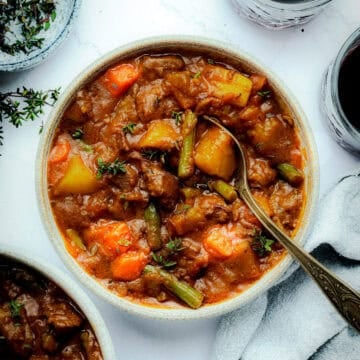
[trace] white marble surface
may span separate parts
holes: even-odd
[[[40,89],[54,88],[60,86],[65,87],[78,72],[99,56],[120,45],[142,38],[155,35],[176,34],[200,35],[236,44],[271,67],[296,95],[309,119],[314,132],[319,151],[322,193],[345,171],[359,166],[360,160],[347,153],[330,138],[319,109],[319,91],[322,74],[347,36],[360,25],[360,0],[334,0],[326,10],[312,22],[304,27],[277,32],[264,29],[241,18],[236,14],[229,0],[83,0],[80,16],[70,37],[49,60],[34,70],[13,74],[0,73],[0,91],[9,90],[24,85]],[[36,202],[34,184],[34,165],[39,137],[38,133],[40,121],[16,129],[5,122],[4,129],[5,144],[0,149],[0,226],[1,232],[0,243],[11,243],[22,247],[24,251],[49,259],[56,265],[66,271],[47,238],[40,221]],[[119,359],[141,360],[146,359],[166,360],[170,359],[209,360],[216,331],[217,319],[204,320],[195,322],[165,322],[140,319],[120,312],[91,295],[101,311],[112,334]]]

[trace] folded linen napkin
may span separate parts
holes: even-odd
[[[281,279],[274,287],[251,303],[227,315],[221,319],[215,340],[213,360],[343,360],[360,360],[360,335],[343,320],[310,277],[294,262]],[[356,289],[360,290],[360,168],[342,177],[321,201],[313,231],[304,246],[307,251],[314,252],[317,258]]]

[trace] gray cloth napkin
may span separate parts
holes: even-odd
[[[221,319],[215,341],[213,360],[343,360],[360,360],[360,335],[349,327],[328,301],[317,286],[294,262],[277,285],[251,303],[227,315]],[[322,199],[313,231],[305,245],[306,250],[314,253],[317,258],[356,289],[360,290],[360,168],[344,176]]]

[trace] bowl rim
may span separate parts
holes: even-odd
[[[72,0],[72,8],[69,14],[69,17],[61,29],[57,34],[47,46],[43,48],[38,52],[35,50],[33,54],[29,53],[29,57],[27,57],[19,61],[15,61],[16,57],[14,55],[14,61],[0,64],[0,71],[6,72],[21,71],[30,69],[35,67],[47,59],[50,55],[54,53],[56,49],[60,46],[70,33],[73,27],[74,23],[78,16],[81,8],[82,0]]]
[[[95,334],[100,346],[104,360],[112,360],[116,358],[111,336],[103,319],[98,309],[85,292],[80,287],[80,286],[65,273],[51,264],[46,260],[33,253],[24,253],[24,250],[16,246],[5,244],[1,244],[0,251],[0,255],[27,266],[36,271],[46,278],[49,279],[62,289],[75,303],[81,310],[89,322]]]
[[[319,184],[319,174],[318,157],[315,143],[312,132],[305,114],[293,94],[271,70],[260,62],[254,57],[233,44],[202,37],[170,35],[151,37],[136,41],[117,48],[105,54],[93,62],[78,75],[63,92],[49,116],[40,140],[36,160],[36,176],[35,180],[37,199],[42,221],[54,247],[67,267],[74,273],[78,280],[99,296],[116,307],[126,312],[140,316],[157,319],[178,320],[207,318],[219,316],[239,308],[253,300],[274,285],[289,266],[293,259],[287,253],[282,260],[245,291],[238,295],[213,305],[207,305],[198,309],[171,309],[142,305],[120,297],[108,290],[95,279],[86,273],[66,249],[64,242],[53,217],[47,190],[47,158],[55,129],[65,109],[73,98],[76,90],[95,78],[102,71],[113,64],[124,59],[141,54],[155,52],[161,49],[171,49],[168,53],[184,52],[190,50],[200,53],[206,49],[230,59],[241,65],[266,75],[271,86],[276,89],[282,100],[286,102],[293,114],[301,135],[302,143],[306,150],[307,157],[306,196],[306,202],[302,216],[302,224],[299,228],[294,239],[301,244],[303,244],[315,218],[315,211],[318,200]]]

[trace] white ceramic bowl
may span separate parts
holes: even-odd
[[[64,90],[61,97],[49,117],[47,122],[39,145],[36,168],[36,183],[38,203],[44,224],[50,239],[66,265],[77,277],[84,284],[95,293],[117,307],[128,312],[148,317],[166,319],[191,319],[217,316],[236,309],[253,300],[273,285],[290,265],[291,258],[288,254],[284,259],[246,291],[231,299],[212,305],[208,305],[196,310],[188,309],[166,309],[154,308],[133,303],[116,295],[105,288],[92,277],[86,273],[71,255],[66,250],[63,239],[54,220],[48,196],[47,169],[47,159],[55,131],[64,111],[73,99],[77,90],[94,79],[103,71],[110,66],[120,61],[147,53],[205,53],[209,57],[235,66],[240,64],[244,70],[251,69],[267,76],[270,84],[277,92],[279,101],[285,102],[293,114],[307,157],[305,189],[307,195],[301,225],[294,240],[299,243],[303,243],[314,216],[314,211],[318,198],[318,191],[319,175],[317,153],[312,133],[305,116],[295,98],[290,92],[269,69],[241,50],[232,45],[198,37],[176,36],[151,38],[136,42],[116,49],[100,58],[83,71],[79,76],[72,81],[68,88]]]
[[[24,255],[24,251],[19,248],[3,244],[0,245],[0,255],[4,256],[12,260],[25,265],[33,269],[38,272],[46,278],[49,279],[62,289],[77,305],[81,310],[89,322],[94,331],[100,346],[104,360],[113,360],[116,358],[110,335],[102,318],[98,310],[85,293],[75,282],[57,268],[37,256]]]
[[[44,42],[40,49],[35,49],[27,54],[21,52],[11,55],[4,53],[0,51],[0,71],[18,71],[32,68],[43,62],[48,56],[54,52],[67,37],[69,34],[74,22],[78,15],[81,3],[81,0],[58,0],[55,2],[56,6],[56,18],[47,31],[42,31],[38,36],[44,38]]]

